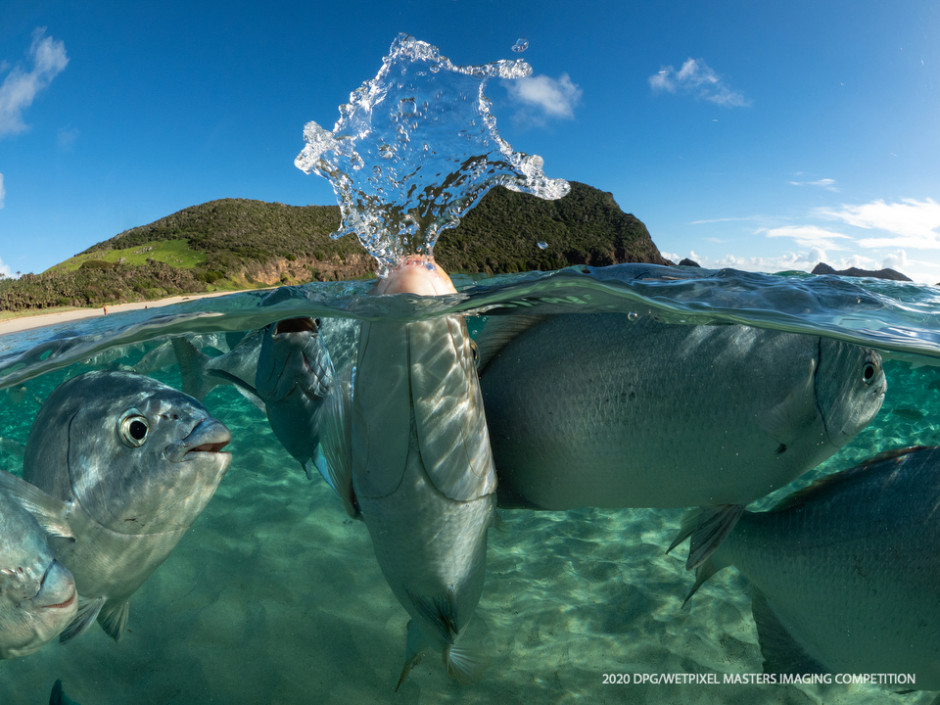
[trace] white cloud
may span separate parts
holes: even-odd
[[[0,277],[10,277],[12,273],[8,265],[3,263],[2,259],[0,259]]]
[[[46,36],[44,27],[35,29],[33,38],[26,61],[32,65],[27,69],[20,63],[10,69],[0,86],[0,137],[22,132],[27,128],[22,116],[23,111],[31,105],[37,93],[47,87],[55,77],[66,67],[68,60],[63,42]]]
[[[801,226],[786,226],[759,230],[756,232],[762,232],[768,237],[783,237],[792,238],[798,246],[809,248],[823,248],[831,250],[844,250],[848,249],[845,243],[839,244],[836,240],[851,240],[852,238],[844,234],[813,225],[803,225]]]
[[[830,178],[825,178],[812,181],[788,181],[789,184],[800,187],[803,186],[819,187],[832,192],[839,192],[839,188],[835,186],[835,180]]]
[[[544,116],[555,118],[574,118],[574,107],[579,103],[582,93],[581,88],[572,82],[568,74],[564,73],[557,79],[542,75],[522,78],[504,82],[511,98],[529,107],[535,107]]]
[[[817,212],[820,217],[840,220],[852,226],[868,230],[878,230],[885,231],[886,235],[859,239],[859,245],[866,248],[876,248],[889,247],[915,249],[940,249],[940,203],[929,198],[922,201],[914,199],[904,199],[897,203],[888,203],[880,199],[866,204],[841,206],[841,210],[821,209]]]
[[[673,66],[662,66],[659,71],[648,78],[651,89],[655,92],[663,92],[689,94],[724,107],[749,107],[752,103],[741,92],[734,90],[706,64],[704,60],[688,58],[677,72]]]
[[[4,178],[2,173],[0,173],[0,209],[4,208],[5,200],[5,195]]]

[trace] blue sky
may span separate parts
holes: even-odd
[[[932,0],[752,2],[539,2],[440,0],[425,2],[92,2],[4,0],[0,13],[0,273],[37,272],[119,232],[213,198],[242,197],[300,205],[335,203],[329,184],[294,167],[307,120],[331,127],[350,92],[374,75],[396,34],[406,32],[435,45],[456,64],[478,64],[515,56],[510,47],[523,36],[534,75],[523,83],[489,83],[499,131],[516,150],[543,156],[546,176],[578,180],[612,193],[621,207],[644,221],[657,245],[669,258],[693,257],[702,264],[765,271],[812,268],[820,259],[836,266],[893,267],[924,283],[940,283],[940,4]]]

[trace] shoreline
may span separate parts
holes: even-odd
[[[0,336],[7,334],[89,318],[102,317],[106,315],[147,308],[158,308],[192,300],[211,298],[249,291],[258,291],[264,289],[247,289],[243,290],[208,292],[178,295],[157,300],[116,304],[105,307],[87,308],[78,308],[62,311],[46,313],[37,313],[5,319],[0,319]]]

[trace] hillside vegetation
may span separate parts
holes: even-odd
[[[340,226],[338,206],[296,206],[241,199],[225,199],[190,207],[147,225],[134,228],[93,246],[43,273],[0,281],[0,310],[39,309],[60,306],[98,306],[110,303],[147,300],[177,294],[368,277],[374,276],[374,262],[351,236],[333,240],[328,236]],[[560,201],[548,201],[498,188],[489,192],[456,229],[444,232],[435,249],[436,258],[448,272],[497,273],[555,269],[573,264],[601,265],[636,261],[664,263],[642,222],[620,210],[612,195],[573,181],[570,194]]]

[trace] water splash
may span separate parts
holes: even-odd
[[[513,46],[511,50],[517,53],[521,53],[527,50],[529,45],[528,40],[524,38],[519,38]]]
[[[431,255],[440,232],[458,225],[462,216],[496,185],[548,199],[559,199],[570,190],[566,180],[545,178],[540,156],[515,152],[499,134],[484,89],[489,78],[515,79],[531,75],[531,67],[523,60],[503,60],[480,66],[457,66],[429,44],[403,34],[394,41],[376,77],[352,93],[332,131],[310,121],[303,132],[307,145],[294,161],[296,166],[307,173],[314,172],[330,180],[341,206],[342,224],[334,239],[353,232],[378,263],[378,276],[383,276],[404,257],[412,254]]]

